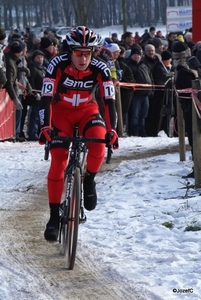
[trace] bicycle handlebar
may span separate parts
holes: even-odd
[[[66,137],[56,136],[52,139],[55,140],[59,140],[67,142],[74,142],[85,143],[89,142],[96,143],[102,143],[106,144],[106,140],[104,139],[93,138],[87,137],[78,136],[74,137]],[[109,164],[111,159],[112,153],[113,153],[112,146],[110,145],[106,145],[107,149],[106,164]],[[47,160],[48,160],[49,154],[50,144],[51,142],[46,141],[45,148],[45,152],[44,159]]]

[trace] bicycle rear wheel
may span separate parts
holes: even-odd
[[[63,240],[64,243],[65,253],[67,260],[67,268],[71,271],[74,267],[77,246],[78,232],[79,221],[80,209],[81,185],[80,178],[80,169],[75,167],[72,185],[72,189],[67,208],[67,221],[65,225]]]

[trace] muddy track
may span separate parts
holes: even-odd
[[[172,146],[173,145],[169,146],[168,146],[165,148],[151,149],[147,151],[143,151],[143,152],[133,150],[133,152],[129,153],[129,152],[125,155],[117,156],[113,155],[110,164],[103,164],[101,169],[100,171],[102,172],[112,170],[120,164],[118,163],[120,163],[125,160],[135,160],[152,157],[160,155],[164,155],[170,153],[175,153],[180,151],[178,145]],[[186,147],[187,152],[190,148],[187,144]],[[178,157],[179,155],[179,153],[178,153]]]
[[[1,300],[28,300],[32,299],[37,300],[61,300],[65,299],[76,300],[117,300],[154,299],[147,296],[147,292],[140,287],[127,282],[112,269],[105,269],[104,265],[100,265],[96,260],[95,256],[88,249],[87,241],[78,242],[78,246],[75,267],[73,271],[67,271],[65,264],[65,258],[60,255],[60,245],[57,243],[48,243],[44,241],[43,234],[46,222],[49,216],[47,201],[46,179],[44,178],[43,188],[39,190],[36,186],[29,190],[22,192],[16,192],[18,206],[12,205],[10,210],[0,210],[0,224],[1,232],[0,247],[1,251],[0,256],[0,279],[3,271],[3,281],[1,281],[0,294],[5,296]],[[145,153],[134,152],[129,156],[113,157],[110,165],[103,164],[101,171],[113,170],[123,160],[144,158],[169,153],[178,152],[178,146],[164,149],[152,150]],[[7,201],[11,201],[13,194],[13,190],[11,198],[8,191]]]
[[[48,218],[46,189],[32,192],[30,191],[26,194],[18,193],[17,197],[21,198],[22,203],[27,202],[26,208],[18,207],[9,211],[5,210],[0,211],[1,238],[0,243],[1,252],[0,257],[0,268],[7,274],[5,279],[9,289],[2,300],[28,300],[32,299],[41,300],[59,300],[68,299],[72,300],[83,299],[101,300],[105,299],[109,300],[128,299],[148,299],[138,291],[137,288],[124,281],[114,270],[104,270],[103,266],[98,265],[90,253],[87,253],[87,249],[84,244],[78,244],[77,256],[74,271],[67,271],[65,264],[65,259],[60,253],[60,245],[57,243],[48,243],[44,241],[43,234],[46,221]]]

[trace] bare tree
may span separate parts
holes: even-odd
[[[123,32],[126,32],[127,30],[127,0],[122,0],[122,7],[123,21]]]
[[[88,18],[92,5],[95,0],[70,0],[71,3],[73,7],[75,13],[76,23],[82,25],[87,25],[88,23]]]
[[[125,32],[128,25],[133,26],[137,24],[142,27],[147,26],[156,25],[161,18],[164,25],[166,22],[166,6],[183,6],[192,4],[192,0],[100,0],[60,0],[56,1],[50,0],[1,0],[1,24],[7,29],[13,26],[18,27],[36,24],[40,25],[44,22],[49,24],[49,26],[59,23],[67,26],[84,25],[96,27],[101,27],[111,25],[122,24]]]

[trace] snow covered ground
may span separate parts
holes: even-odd
[[[116,167],[114,171],[102,172],[98,174],[97,181],[98,204],[96,210],[87,213],[87,222],[79,228],[79,236],[78,253],[84,247],[91,254],[90,258],[99,263],[108,274],[112,268],[127,281],[131,283],[149,299],[190,299],[196,300],[200,299],[201,289],[200,272],[201,254],[201,230],[200,213],[201,209],[200,198],[200,190],[187,189],[187,185],[195,183],[193,179],[188,180],[180,178],[191,170],[190,152],[187,152],[187,161],[179,162],[179,153],[164,155],[136,160],[124,160]],[[43,160],[44,152],[43,147],[34,142],[21,143],[0,142],[0,211],[21,205],[16,200],[16,193],[26,191],[33,186],[40,188],[45,185],[49,162]],[[120,155],[129,155],[133,152],[140,152],[178,144],[178,138],[168,138],[164,133],[156,138],[142,138],[132,137],[120,138],[120,149],[114,152],[113,158]],[[9,285],[5,286],[4,278],[8,276],[7,271],[2,269],[0,273],[0,299],[11,300],[5,296]],[[0,253],[0,264],[6,259]],[[20,276],[16,278],[20,285]],[[41,297],[37,299],[47,299]],[[25,263],[22,269],[26,267]]]
[[[96,210],[87,213],[87,222],[79,228],[78,254],[86,249],[90,255],[84,259],[91,265],[98,263],[109,277],[111,270],[115,270],[127,282],[135,285],[137,290],[149,299],[154,300],[160,299],[165,300],[189,299],[194,300],[200,299],[201,289],[201,272],[200,268],[201,260],[201,224],[200,220],[201,208],[200,195],[201,191],[189,187],[195,183],[193,179],[187,180],[180,178],[191,170],[190,152],[187,152],[187,161],[179,162],[179,153],[169,154],[167,149],[167,154],[138,160],[124,160],[116,167],[114,171],[102,172],[97,175],[97,182],[98,204]],[[33,142],[21,143],[0,142],[0,212],[8,211],[14,209],[26,209],[30,202],[21,202],[15,193],[22,193],[35,187],[36,191],[45,187],[49,163],[43,159],[44,155],[43,147]],[[28,266],[30,262],[25,259],[19,271],[24,274],[22,278],[19,272],[13,272],[3,267],[10,252],[11,243],[7,249],[0,250],[0,300],[30,299],[29,295],[41,284],[37,278],[31,277]],[[164,133],[156,138],[120,138],[120,149],[114,152],[113,157],[135,153],[142,153],[149,150],[178,145],[178,138],[168,138]],[[119,39],[123,32],[119,25],[98,30],[105,38],[113,32],[118,32]],[[9,293],[15,294],[16,285],[22,290],[20,298],[11,298]],[[128,28],[128,30],[142,34],[145,29],[137,28]],[[48,299],[42,292],[33,299]],[[7,233],[9,241],[15,240],[12,231]],[[157,30],[161,29],[164,36],[166,32],[165,26],[158,26]],[[43,221],[44,225],[48,216],[48,201],[47,203],[47,213]],[[23,288],[25,280],[30,283]],[[38,220],[39,227],[42,220]],[[42,233],[44,228],[40,227]]]

